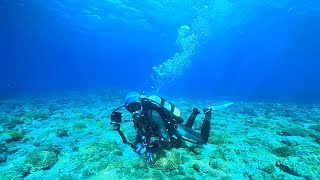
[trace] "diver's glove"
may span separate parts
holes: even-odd
[[[146,151],[146,146],[140,143],[136,143],[138,144],[132,146],[133,149],[135,150],[133,151],[140,155],[144,154]]]
[[[154,154],[150,151],[148,151],[147,154],[147,163],[152,163],[154,158]]]

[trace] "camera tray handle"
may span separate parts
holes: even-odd
[[[114,124],[114,130],[116,130],[120,136],[123,142],[123,143],[132,145],[132,143],[128,142],[122,131],[120,129],[120,124]]]

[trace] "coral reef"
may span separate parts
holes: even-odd
[[[81,171],[81,173],[84,177],[88,177],[99,172],[100,171],[105,169],[109,169],[109,170],[122,167],[124,165],[120,159],[116,160],[117,155],[118,156],[123,156],[123,151],[119,146],[117,142],[103,139],[102,139],[97,142],[92,142],[84,146],[79,148],[80,155],[79,156],[79,161],[82,163],[90,162],[90,164],[86,164],[85,168]],[[80,168],[82,169],[81,165]]]
[[[294,176],[301,177],[307,179],[314,179],[318,177],[320,172],[320,170],[319,166],[315,166],[311,164],[308,164],[304,162],[299,162],[299,158],[294,157],[290,159],[280,159],[276,162],[275,166],[279,168],[282,171]]]
[[[252,103],[238,102],[226,109],[214,111],[210,135],[208,143],[204,145],[195,145],[181,140],[172,142],[169,146],[165,146],[154,152],[155,156],[154,163],[148,164],[144,155],[140,156],[133,151],[130,146],[123,144],[120,137],[110,124],[110,112],[121,103],[126,91],[111,91],[97,92],[78,93],[73,92],[63,97],[22,97],[16,100],[4,101],[0,104],[0,119],[1,123],[0,132],[0,179],[143,179],[191,179],[320,179],[320,150],[319,121],[320,107],[315,105],[306,106],[290,104],[262,103]],[[198,100],[178,98],[172,98],[174,103],[180,110],[184,119],[188,118],[194,107],[209,107],[220,103],[209,100]],[[129,141],[134,143],[135,135],[135,130],[131,122],[122,124],[121,128]],[[201,113],[196,119],[194,127],[198,133],[201,128],[203,117]],[[123,113],[126,119],[131,119],[130,114]]]
[[[42,108],[40,109],[36,109],[27,113],[23,115],[24,118],[28,118],[40,120],[45,120],[51,117],[51,116],[55,113],[47,108]]]
[[[279,135],[286,136],[296,136],[307,137],[308,134],[305,129],[298,127],[293,127],[289,128],[285,128],[280,130],[282,131],[278,133]]]
[[[229,168],[227,166],[226,162],[224,160],[217,158],[218,159],[214,159],[209,162],[209,164],[211,168],[219,170],[224,172],[227,173],[229,172]]]
[[[273,153],[280,157],[286,157],[295,155],[295,150],[293,148],[286,146],[282,146],[284,147],[275,148],[273,151]]]
[[[164,151],[160,153],[156,154],[161,157],[157,157],[154,164],[153,163],[152,168],[154,168],[162,171],[163,172],[167,172],[175,170],[179,168],[182,162],[181,158],[181,154],[178,150],[174,149],[170,151]]]
[[[79,130],[87,128],[87,125],[83,122],[78,122],[74,124],[73,127],[74,130]]]
[[[208,141],[208,143],[217,145],[226,144],[230,142],[227,134],[226,134],[222,132],[212,131],[214,132],[210,133],[210,137]]]
[[[58,136],[56,137],[64,137],[69,136],[69,135],[67,131],[68,130],[63,129],[59,129],[61,128],[57,129],[56,135]]]
[[[7,142],[8,143],[15,141],[19,141],[23,139],[24,138],[24,134],[21,132],[10,130],[9,131],[5,131],[0,133],[0,140],[3,140]]]
[[[276,169],[276,168],[274,164],[271,164],[266,166],[263,168],[263,172],[264,171],[271,174],[275,173]]]
[[[23,165],[22,170],[25,175],[31,173],[41,170],[45,170],[49,168],[54,165],[57,161],[58,159],[56,153],[52,151],[40,150],[42,151],[36,151],[32,152],[27,155]]]
[[[309,129],[319,132],[320,132],[320,125],[313,125],[309,126]]]
[[[4,128],[11,129],[15,128],[17,125],[22,124],[25,122],[21,119],[15,117],[13,118],[9,118],[5,121],[2,123],[1,124]]]

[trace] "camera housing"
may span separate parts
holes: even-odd
[[[122,123],[122,119],[123,115],[121,112],[112,112],[111,117],[111,124],[118,124]]]

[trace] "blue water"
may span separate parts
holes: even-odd
[[[144,1],[136,0],[124,1],[116,0],[110,1],[34,0],[0,0],[0,90],[2,95],[14,96],[29,93],[34,94],[53,91],[76,90],[91,88],[120,88],[150,91],[154,85],[150,78],[153,73],[152,67],[161,64],[181,49],[176,44],[177,30],[185,24],[193,30],[194,21],[210,1],[186,1],[178,0],[170,2],[155,0]],[[158,89],[160,93],[177,96],[240,100],[269,101],[320,102],[320,35],[320,3],[316,0],[302,1],[286,0],[280,1],[258,2],[251,0],[230,1],[228,9],[224,11],[224,15],[213,18],[210,30],[212,34],[201,40],[194,55],[190,57],[191,65],[180,77]]]

